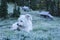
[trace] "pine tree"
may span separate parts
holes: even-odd
[[[18,12],[17,16],[19,17],[21,13],[20,14],[20,9],[18,5],[18,7],[17,14]]]
[[[19,17],[20,15],[20,9],[18,5],[18,8],[15,2],[15,7],[14,8],[12,17]]]
[[[57,16],[60,16],[60,12],[59,3],[60,1],[58,0],[57,7],[58,9]]]
[[[7,4],[7,0],[1,0],[0,12],[0,17],[6,18],[8,13],[7,10],[7,6],[8,8]]]

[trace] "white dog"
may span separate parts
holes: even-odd
[[[17,30],[22,30],[28,32],[30,32],[32,29],[32,16],[29,14],[25,14],[27,15],[22,15],[19,17],[17,22],[13,24],[11,29],[14,30],[19,29]]]

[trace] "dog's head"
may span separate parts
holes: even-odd
[[[25,14],[27,15],[21,15],[18,19],[18,25],[22,27],[27,26],[25,25],[29,22],[27,21],[32,21],[32,16],[29,14]]]

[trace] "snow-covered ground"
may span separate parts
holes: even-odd
[[[4,39],[8,38],[12,40],[60,40],[60,18],[58,17],[54,17],[55,20],[48,20],[37,15],[38,11],[31,11],[30,14],[32,15],[33,19],[33,31],[29,33],[28,33],[21,31],[11,31],[10,28],[13,23],[17,21],[18,20],[13,18],[2,20],[0,18],[0,40],[6,40]],[[24,12],[25,15],[27,12]],[[22,13],[23,13],[23,12],[22,11]]]

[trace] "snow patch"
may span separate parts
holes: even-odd
[[[11,13],[13,13],[14,5],[15,4],[6,4],[8,5],[8,9],[6,10],[8,10],[8,14]]]

